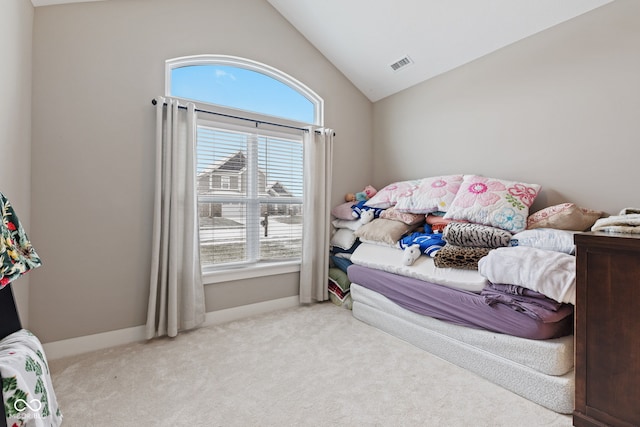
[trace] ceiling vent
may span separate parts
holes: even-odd
[[[391,64],[390,67],[391,67],[393,71],[397,71],[406,67],[412,64],[413,64],[413,62],[409,56],[406,56]]]

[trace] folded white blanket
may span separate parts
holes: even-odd
[[[575,278],[576,274],[575,257],[564,253],[539,249],[530,247],[518,247],[496,248],[478,262],[478,271],[492,283],[501,284],[518,285],[539,292],[556,301],[575,304]]]
[[[359,265],[421,280],[453,288],[479,293],[487,285],[487,280],[475,270],[467,270],[452,268],[439,268],[435,266],[434,259],[425,255],[419,256],[411,266],[403,263],[404,252],[397,248],[373,244],[365,242],[359,245],[351,257],[352,262]]]
[[[3,397],[6,415],[7,425],[12,426],[17,425],[27,427],[46,427],[59,426],[63,420],[60,412],[50,376],[46,358],[40,342],[33,334],[26,330],[22,329],[0,340],[0,373],[3,384]]]
[[[590,231],[598,231],[620,233],[629,233],[640,234],[640,214],[625,214],[623,215],[612,216],[605,218],[601,218],[596,221]]]

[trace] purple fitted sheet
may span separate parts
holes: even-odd
[[[487,305],[480,294],[435,284],[417,279],[403,276],[354,264],[348,267],[348,274],[350,281],[381,294],[400,306],[413,312],[455,324],[531,339],[550,339],[568,335],[573,332],[573,316],[570,315],[556,322],[545,323],[503,304]]]

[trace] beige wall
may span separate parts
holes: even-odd
[[[1,60],[0,75],[0,190],[11,202],[35,247],[38,252],[38,240],[34,241],[30,226],[31,196],[31,66],[33,15],[33,7],[29,0],[1,0],[0,5],[0,56]],[[31,274],[27,274],[14,282],[13,286],[23,326],[29,326],[29,285]]]
[[[628,206],[640,207],[638,187],[640,180],[640,47],[640,1],[618,0],[610,4],[500,50],[457,69],[378,102],[374,106],[374,184],[380,186],[396,180],[452,173],[470,173],[542,184],[543,190],[533,210],[552,204],[568,201],[613,214]]]
[[[33,173],[32,232],[45,265],[32,276],[30,297],[32,330],[45,342],[142,325],[146,319],[152,215],[154,111],[150,100],[164,92],[164,60],[181,56],[212,53],[244,57],[273,66],[305,83],[325,99],[325,124],[336,129],[334,198],[337,202],[345,192],[364,186],[371,178],[372,104],[264,0],[114,0],[35,8],[33,51]],[[207,311],[211,311],[288,296],[297,295],[297,274],[206,286]]]

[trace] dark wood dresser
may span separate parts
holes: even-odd
[[[576,268],[575,347],[576,354],[575,367],[575,410],[573,414],[573,426],[640,426],[640,235],[631,234],[589,233],[575,234],[576,252]]]

